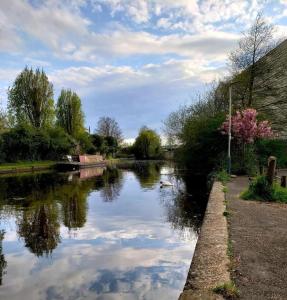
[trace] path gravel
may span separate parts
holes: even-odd
[[[229,234],[233,247],[234,260],[235,262],[233,269],[232,276],[240,292],[240,299],[253,300],[274,299],[283,300],[287,300],[287,205],[283,204],[268,203],[253,201],[248,201],[239,199],[239,195],[248,185],[248,178],[244,177],[237,177],[228,183],[228,191],[226,195],[228,202],[228,209],[230,213],[229,220]]]

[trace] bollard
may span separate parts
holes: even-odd
[[[276,157],[272,156],[271,155],[268,159],[268,164],[267,175],[267,179],[269,184],[272,185],[274,180],[276,169]]]

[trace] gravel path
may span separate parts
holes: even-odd
[[[228,209],[230,213],[229,220],[229,234],[233,248],[234,260],[235,261],[233,269],[232,276],[240,292],[240,299],[250,300],[255,299],[261,300],[266,299],[287,300],[287,205],[283,204],[256,202],[258,201],[248,201],[239,199],[239,195],[248,185],[248,179],[245,177],[237,177],[228,183],[228,191],[226,195],[228,202]]]

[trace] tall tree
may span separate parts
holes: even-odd
[[[108,136],[116,138],[116,139],[119,144],[122,140],[122,132],[116,120],[112,118],[108,117],[101,117],[98,122],[96,132],[100,135],[105,137],[109,137]]]
[[[25,68],[17,77],[12,87],[8,91],[8,106],[9,114],[16,124],[23,123],[27,123],[36,128],[39,128],[51,125],[54,119],[53,87],[48,78],[43,70],[37,69],[36,70]]]
[[[72,90],[67,90],[63,89],[58,99],[57,106],[57,124],[61,127],[70,135],[76,138],[84,131],[84,115],[82,111],[81,99],[79,97],[76,93],[71,91]]]
[[[139,134],[135,141],[134,146],[134,148],[135,156],[140,159],[150,159],[157,158],[160,156],[161,148],[161,141],[159,136],[155,131],[144,126],[140,130]]]
[[[273,38],[274,26],[270,24],[269,25],[260,12],[256,17],[255,21],[248,31],[245,32],[243,37],[239,40],[238,48],[230,54],[230,59],[235,73],[239,73],[246,69],[248,80],[247,86],[248,92],[248,101],[247,105],[252,106],[254,81],[258,73],[256,62],[266,54],[273,48],[275,44]]]
[[[0,133],[2,133],[9,127],[8,124],[8,119],[6,114],[0,107]]]

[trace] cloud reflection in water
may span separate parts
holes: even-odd
[[[0,201],[1,214],[9,216],[11,225],[16,219],[15,226],[7,226],[8,222],[0,223],[9,238],[3,241],[3,254],[7,263],[7,274],[4,275],[3,284],[0,288],[0,298],[9,300],[48,299],[158,299],[176,299],[183,287],[197,238],[198,223],[194,223],[187,217],[191,214],[180,210],[190,209],[189,205],[184,205],[184,201],[174,197],[181,197],[176,189],[161,192],[158,182],[164,175],[160,175],[162,166],[152,166],[152,171],[144,170],[144,179],[139,180],[141,172],[128,169],[105,170],[104,176],[83,180],[75,178],[71,181],[58,175],[42,175],[37,179],[29,177],[36,182],[32,195],[25,191],[21,184],[18,193],[10,191],[8,184]],[[14,200],[18,195],[25,195],[24,200],[20,203]],[[185,189],[185,184],[181,180],[180,189]],[[150,174],[151,182],[149,185],[147,174]],[[47,185],[41,184],[46,180]],[[26,177],[25,182],[30,181]]]

